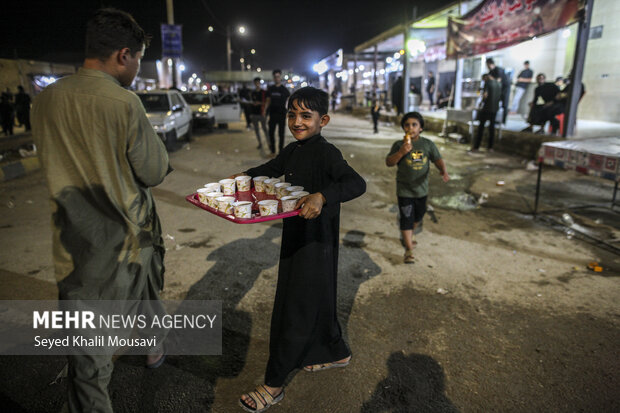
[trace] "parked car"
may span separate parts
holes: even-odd
[[[189,104],[192,111],[193,125],[194,128],[205,127],[210,131],[214,128],[216,121],[215,116],[214,97],[212,93],[195,91],[196,92],[184,92],[183,96],[187,103]]]
[[[184,139],[188,141],[191,139],[192,131],[192,115],[190,107],[184,99],[180,92],[173,90],[154,90],[137,92],[146,110],[149,121],[168,149],[173,150],[177,147],[178,141]]]
[[[193,92],[184,92],[183,96],[190,106],[192,110],[193,122],[194,127],[205,126],[209,129],[213,129],[216,125],[221,128],[226,128],[228,123],[240,121],[241,109],[238,94],[230,93],[215,94],[211,92],[201,92],[195,91]]]

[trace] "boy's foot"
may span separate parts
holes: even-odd
[[[404,257],[404,263],[411,264],[411,263],[415,263],[415,259],[414,257],[413,250],[406,250]]]
[[[239,401],[240,406],[246,411],[249,412],[258,413],[263,412],[273,405],[274,405],[281,401],[284,397],[284,391],[282,387],[272,387],[264,385],[260,385],[253,391],[242,395]]]
[[[347,358],[337,361],[329,363],[317,364],[304,367],[304,370],[310,372],[315,372],[329,369],[334,368],[340,368],[348,366],[350,363],[352,356],[347,357]]]

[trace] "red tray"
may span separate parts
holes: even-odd
[[[238,218],[231,214],[226,214],[220,211],[202,203],[199,201],[197,193],[187,195],[185,199],[192,204],[208,212],[232,222],[239,224],[249,224],[262,222],[281,219],[295,216],[299,214],[300,209],[288,212],[282,212],[275,215],[263,216],[259,216],[258,202],[262,200],[272,199],[276,199],[276,195],[268,195],[264,193],[255,192],[253,188],[251,191],[243,192],[237,192],[234,196],[237,201],[249,201],[253,203],[252,208],[252,218]],[[280,202],[277,209],[281,210],[281,204]]]

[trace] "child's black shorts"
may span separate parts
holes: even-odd
[[[417,223],[421,221],[426,211],[427,196],[419,198],[414,198],[398,197],[399,210],[400,214],[400,230],[409,230],[413,229],[414,223]]]

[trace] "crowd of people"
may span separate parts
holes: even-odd
[[[30,97],[25,91],[24,87],[20,85],[17,87],[18,91],[15,95],[13,94],[8,87],[0,94],[0,122],[2,126],[2,130],[5,136],[13,135],[14,131],[15,119],[18,122],[17,126],[25,128],[25,131],[30,131],[31,127],[30,122],[30,111],[31,101]]]

